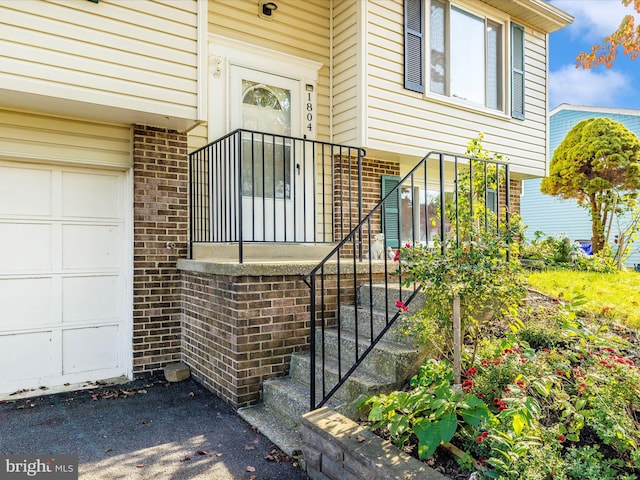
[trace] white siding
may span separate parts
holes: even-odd
[[[545,60],[547,53],[546,35],[535,32],[525,25],[525,38],[526,120],[520,121],[503,114],[483,111],[428,94],[423,95],[403,89],[403,2],[399,0],[371,0],[366,2],[368,39],[366,64],[367,78],[356,81],[367,81],[367,111],[360,111],[355,115],[367,115],[367,130],[361,142],[369,150],[381,155],[387,152],[414,157],[421,157],[431,150],[464,153],[468,142],[480,132],[485,133],[485,147],[508,157],[518,172],[539,176],[544,174],[546,151],[546,87]],[[339,135],[344,138],[354,137],[342,129]],[[349,117],[347,112],[341,112],[342,117]],[[354,105],[352,96],[349,105]],[[351,65],[349,71],[355,71]]]
[[[0,158],[6,159],[100,165],[101,166],[128,167],[132,165],[131,142],[131,131],[129,126],[95,123],[13,111],[0,110]]]
[[[334,142],[339,143],[358,145],[361,137],[358,118],[360,113],[358,92],[361,79],[359,73],[359,59],[358,22],[359,18],[357,2],[336,2],[334,9],[333,39],[334,45],[333,53],[334,57],[333,78],[333,126]]]
[[[188,144],[188,152],[192,152],[208,144],[207,133],[207,129],[206,125],[199,125],[188,133],[188,138],[187,136]]]
[[[13,97],[22,101],[20,107],[81,116],[79,111],[70,112],[70,104],[83,105],[86,114],[90,105],[192,120],[197,118],[198,60],[197,0],[153,0],[143,1],[102,0],[98,3],[82,0],[0,1],[1,32],[0,52],[3,74],[0,78],[0,103],[11,107]],[[144,122],[144,116],[130,120]],[[25,103],[28,99],[29,95],[32,106]],[[48,98],[58,99],[48,104]],[[61,105],[60,98],[69,103]]]
[[[270,20],[258,16],[258,2],[254,0],[209,0],[209,32],[215,34],[252,44],[275,51],[318,62],[323,65],[319,72],[317,91],[317,139],[327,140],[329,135],[329,52],[330,10],[331,2],[324,0],[277,0],[278,8]]]

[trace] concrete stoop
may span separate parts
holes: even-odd
[[[300,456],[302,448],[301,417],[310,410],[310,352],[297,352],[292,355],[289,376],[265,381],[263,387],[263,404],[239,409],[237,414],[267,437],[285,453],[291,456]],[[355,404],[359,399],[373,394],[388,392],[403,386],[409,376],[413,375],[426,356],[425,352],[390,330],[374,348],[350,378],[338,390],[325,406],[355,420],[358,414]],[[389,316],[385,311],[385,303],[391,305],[388,310],[390,314],[396,313],[395,300],[389,301],[380,290],[384,291],[383,287],[374,286],[373,292],[365,291],[360,293],[360,306],[343,306],[341,312],[342,331],[339,340],[335,329],[326,328],[324,334],[318,330],[316,334],[318,349],[324,344],[325,353],[324,374],[327,385],[334,385],[338,378],[339,371],[344,374],[351,365],[357,344],[359,352],[363,352],[371,335],[371,324],[374,336],[380,332]],[[321,391],[322,365],[319,358],[316,363],[317,403],[322,398]],[[359,325],[357,338],[354,330],[356,317]],[[342,361],[340,370],[338,364],[338,347]],[[370,298],[374,303],[369,306]]]

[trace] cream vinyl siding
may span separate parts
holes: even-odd
[[[102,0],[98,3],[79,0],[61,0],[33,1],[5,1],[0,3],[3,36],[0,40],[0,58],[3,74],[0,78],[0,100],[10,92],[15,92],[122,109],[193,120],[197,118],[197,71],[198,59],[197,0],[154,0],[138,1]],[[63,111],[57,102],[58,114]],[[44,99],[42,107],[48,108]],[[12,99],[7,95],[7,103]]]
[[[485,147],[508,157],[517,172],[534,175],[544,175],[546,151],[546,85],[545,60],[547,53],[546,35],[534,31],[525,24],[525,120],[514,120],[506,113],[482,110],[432,94],[421,95],[403,88],[403,2],[399,0],[371,0],[366,2],[368,38],[366,66],[368,106],[366,113],[368,129],[362,142],[369,151],[381,156],[387,153],[420,158],[432,150],[464,154],[467,143],[481,131],[485,134]],[[510,84],[505,82],[505,104],[510,105],[508,96]],[[341,132],[343,138],[349,138],[348,132]],[[509,23],[504,28],[509,31]]]
[[[188,153],[192,152],[208,144],[207,133],[207,126],[204,124],[202,124],[193,129],[188,133],[187,139]]]
[[[366,8],[352,1],[336,2],[334,9],[334,17],[333,36],[334,46],[333,50],[334,56],[333,79],[333,122],[334,142],[357,145],[360,137],[358,133],[359,125],[358,116],[360,112],[358,98],[360,81],[359,74],[359,49],[358,32],[359,8]]]
[[[258,2],[254,0],[210,0],[208,16],[209,20],[209,32],[215,34],[291,55],[322,63],[317,84],[317,139],[325,141],[329,140],[329,92],[330,12],[331,2],[326,0],[277,0],[278,9],[273,13],[272,19],[265,19],[258,16],[259,9]]]
[[[51,117],[37,114],[0,110],[0,159],[35,161],[121,167],[130,167],[132,163],[131,142],[131,130],[129,126],[94,123],[85,121]]]
[[[278,8],[269,19],[258,17],[259,8],[257,0],[209,0],[209,33],[215,34],[275,51],[318,62],[322,64],[318,74],[316,105],[316,140],[329,141],[331,133],[330,124],[330,107],[329,103],[330,91],[329,81],[330,69],[330,23],[331,1],[323,0],[277,0]],[[331,217],[318,220],[326,226],[318,226],[320,232],[331,227]],[[321,212],[322,206],[319,198],[316,207]],[[322,186],[319,182],[317,186],[318,192],[322,191]],[[196,144],[199,140],[193,139],[190,143]],[[318,165],[318,172],[323,167]],[[201,131],[193,133],[201,135]],[[327,184],[324,188],[332,188]]]

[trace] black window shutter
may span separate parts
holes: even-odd
[[[405,0],[404,3],[404,52],[405,88],[411,90],[424,93],[424,32],[424,0]]]
[[[524,27],[513,23],[511,25],[511,117],[518,119],[525,120],[525,59],[524,36]]]
[[[384,202],[383,209],[382,228],[385,235],[386,245],[397,249],[400,245],[400,188]],[[399,183],[399,177],[391,176],[381,176],[381,197],[384,199],[389,192]]]

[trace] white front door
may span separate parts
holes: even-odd
[[[302,149],[293,137],[301,137],[301,81],[231,64],[229,105],[231,130],[239,128],[262,133],[243,133],[242,144],[242,212],[243,238],[248,241],[304,241],[305,205],[310,204],[308,182],[305,178],[313,174],[311,168],[301,168],[304,161]]]

